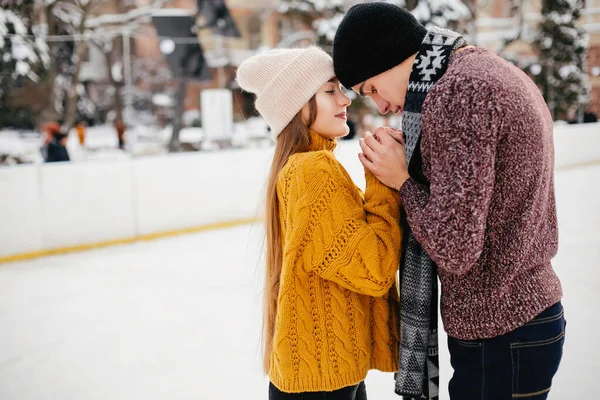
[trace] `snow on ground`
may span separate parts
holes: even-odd
[[[261,375],[259,350],[261,265],[260,256],[263,233],[260,225],[233,228],[93,251],[0,265],[0,400],[33,400],[48,399],[71,400],[164,400],[267,399],[267,379]],[[557,172],[556,179],[560,232],[560,251],[555,260],[555,267],[564,285],[564,302],[568,324],[565,357],[549,399],[594,398],[597,391],[595,381],[600,373],[600,351],[594,344],[599,326],[597,316],[600,252],[600,219],[599,206],[600,166]],[[393,394],[392,375],[372,372],[367,379],[369,398],[379,400],[400,399]],[[442,388],[446,387],[451,373],[444,337],[441,337]],[[448,399],[443,390],[441,399]]]

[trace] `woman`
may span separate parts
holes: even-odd
[[[367,171],[364,197],[333,153],[337,139],[348,135],[347,108],[351,102],[342,91],[334,73],[331,57],[317,47],[305,49],[283,49],[270,51],[250,58],[239,67],[237,79],[241,88],[256,95],[256,107],[270,127],[276,146],[268,184],[266,203],[267,265],[264,297],[264,368],[270,379],[269,399],[366,399],[364,380],[369,369],[392,372],[397,370],[398,334],[397,329],[397,292],[395,278],[399,262],[400,238],[398,193],[382,184]]]

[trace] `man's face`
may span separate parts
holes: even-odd
[[[389,70],[368,79],[352,87],[353,90],[363,97],[369,97],[375,102],[381,114],[387,114],[390,110],[394,113],[402,113],[404,109],[404,104],[410,76],[416,56],[416,54],[400,64]]]

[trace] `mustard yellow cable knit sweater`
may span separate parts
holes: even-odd
[[[284,237],[284,252],[278,306],[269,376],[272,383],[282,391],[292,393],[318,391],[330,391],[356,384],[365,379],[369,368],[392,373],[397,370],[398,348],[398,297],[396,280],[401,242],[398,193],[382,184],[369,172],[366,176],[367,184],[364,196],[332,153],[336,143],[311,132],[311,151],[292,156],[279,174],[277,185],[281,221]]]

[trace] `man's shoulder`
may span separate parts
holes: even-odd
[[[473,85],[477,90],[496,90],[505,88],[512,82],[516,82],[522,79],[523,72],[511,64],[488,49],[476,47],[471,47],[460,51],[453,55],[448,68],[446,72],[436,85],[445,89],[452,88],[462,88],[463,90]]]
[[[510,94],[522,92],[526,76],[522,71],[487,49],[473,47],[461,51],[454,55],[450,62],[448,69],[444,75],[428,93],[424,108],[433,103],[441,101],[445,104],[453,104],[472,105],[475,98],[491,100]]]

